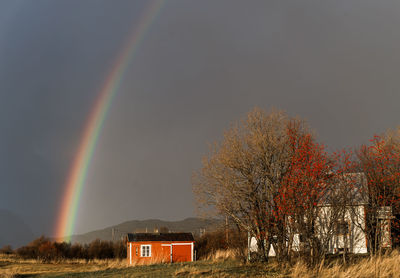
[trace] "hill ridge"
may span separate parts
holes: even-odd
[[[85,244],[97,239],[104,240],[117,240],[123,237],[128,233],[133,232],[153,232],[155,229],[166,228],[171,232],[190,232],[197,236],[203,231],[212,231],[218,228],[218,226],[222,223],[221,220],[215,219],[208,219],[193,217],[189,217],[182,220],[173,221],[157,219],[133,220],[127,221],[100,229],[81,234],[71,235],[71,242]]]

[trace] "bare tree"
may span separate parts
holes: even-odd
[[[292,136],[302,136],[309,133],[307,125],[303,121],[290,117],[282,111],[275,111],[268,114],[259,109],[255,109],[249,113],[245,119],[225,132],[224,137],[221,143],[215,143],[211,148],[210,155],[204,158],[202,168],[194,174],[193,181],[195,196],[200,207],[205,211],[212,212],[223,216],[227,215],[239,226],[257,239],[262,258],[267,262],[270,245],[279,234],[282,245],[286,243],[286,224],[274,217],[278,210],[277,197],[281,192],[282,183],[291,166],[293,151],[289,144],[290,140],[288,126],[292,127]]]

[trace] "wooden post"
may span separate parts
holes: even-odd
[[[250,246],[251,242],[250,231],[248,231],[248,251],[247,258],[247,262],[250,262]]]

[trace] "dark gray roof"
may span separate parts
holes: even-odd
[[[127,236],[128,242],[132,242],[151,241],[194,241],[193,235],[190,233],[128,233]]]
[[[369,202],[368,193],[368,184],[366,175],[363,173],[352,173],[354,185],[353,192],[353,203],[356,204],[366,204]]]
[[[354,205],[364,205],[368,203],[367,179],[364,173],[359,172],[357,173],[348,173],[344,174],[344,185],[343,180],[328,190],[320,200],[320,205],[324,206],[327,205],[335,205],[336,203],[335,199],[344,195],[345,193],[350,200],[348,200],[349,204]]]

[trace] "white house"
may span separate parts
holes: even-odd
[[[336,204],[327,197],[319,207],[319,214],[316,223],[315,231],[321,239],[329,239],[328,241],[326,253],[333,254],[345,251],[348,253],[359,254],[364,254],[368,252],[368,245],[367,237],[365,233],[366,213],[366,206],[368,202],[366,191],[367,180],[363,173],[353,173],[347,175],[356,183],[352,190],[352,199],[350,203],[346,208],[340,220],[333,224],[329,223],[331,214]],[[389,248],[392,246],[390,230],[390,219],[393,218],[391,207],[382,207],[377,214],[377,218],[380,223],[381,230],[380,237],[381,246]],[[292,246],[292,251],[300,251],[302,243],[300,234],[294,234]],[[258,250],[256,238],[252,237],[249,241],[249,246],[250,252],[255,252]],[[275,251],[272,244],[268,256],[275,256]]]
[[[358,205],[351,208],[345,213],[344,220],[337,223],[334,231],[326,231],[325,227],[319,227],[315,230],[323,237],[327,236],[323,233],[332,233],[330,241],[329,239],[327,254],[334,254],[345,250],[349,253],[360,254],[368,253],[367,244],[367,239],[363,229],[365,229],[365,216],[364,205]],[[302,242],[300,234],[294,234],[293,238],[292,249],[294,251],[300,251]],[[330,214],[331,206],[321,207],[321,213],[320,220],[316,222],[325,223],[324,218]],[[250,240],[250,252],[256,252],[258,249],[256,238],[252,237]],[[269,252],[269,256],[275,256],[275,250],[271,244]]]

